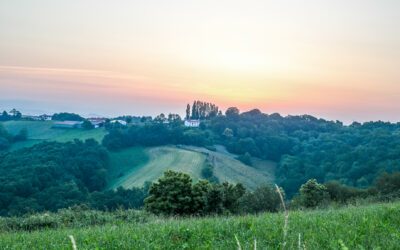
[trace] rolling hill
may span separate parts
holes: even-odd
[[[194,180],[202,179],[201,171],[207,161],[214,166],[214,175],[222,182],[227,181],[233,183],[241,182],[248,188],[253,189],[261,185],[273,182],[275,163],[267,161],[257,160],[257,164],[253,167],[248,166],[235,159],[234,155],[218,151],[214,152],[203,148],[184,146],[179,147],[171,146],[163,146],[165,147],[143,148],[130,148],[118,152],[112,153],[110,157],[111,166],[110,171],[109,188],[113,189],[121,186],[125,188],[138,187],[142,186],[147,181],[154,181],[161,177],[166,170],[172,170],[184,172],[190,174]]]
[[[184,172],[190,174],[195,181],[202,178],[201,172],[206,163],[211,163],[214,167],[214,175],[218,178],[220,182],[242,183],[248,188],[253,189],[261,185],[274,182],[274,175],[275,163],[255,158],[253,158],[253,166],[248,166],[237,160],[235,155],[231,154],[222,146],[216,146],[216,152],[203,148],[188,146],[164,146],[150,148],[134,147],[115,152],[110,152],[110,166],[108,179],[109,183],[108,188],[114,189],[120,186],[126,188],[142,186],[147,181],[154,181],[161,177],[166,170],[172,170]],[[28,131],[28,140],[13,144],[11,150],[16,150],[25,147],[29,147],[34,145],[43,141],[53,141],[66,142],[75,139],[79,139],[83,140],[93,138],[100,142],[107,132],[102,128],[90,130],[74,129],[52,129],[53,121],[8,121],[2,123],[9,132],[15,134],[25,127]]]
[[[52,128],[54,121],[8,121],[6,122],[2,122],[3,126],[11,133],[14,134],[18,133],[21,129],[26,128],[28,132],[28,140],[20,142],[13,144],[11,150],[16,150],[25,147],[29,147],[42,141],[48,140],[55,141],[64,142],[71,141],[75,139],[79,139],[83,140],[87,139],[92,138],[100,142],[106,133],[106,131],[102,128],[90,130],[76,129],[58,129]]]

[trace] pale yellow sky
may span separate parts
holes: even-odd
[[[186,102],[196,99],[212,101],[224,107],[239,106],[242,110],[257,107],[268,113],[299,114],[307,113],[331,119],[351,120],[388,120],[397,121],[400,114],[400,76],[398,68],[400,60],[400,1],[350,0],[322,1],[318,0],[300,1],[296,0],[200,1],[163,1],[49,0],[0,0],[0,109],[15,106],[27,112],[55,112],[61,109],[89,114],[155,114],[161,112],[183,112]]]

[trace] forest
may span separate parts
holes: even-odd
[[[103,145],[112,151],[131,146],[154,146],[172,144],[180,144],[200,146],[212,146],[216,144],[224,145],[232,153],[237,154],[242,161],[251,165],[251,157],[255,157],[274,161],[278,163],[276,174],[278,184],[283,187],[287,195],[291,197],[296,194],[301,185],[310,179],[315,179],[322,183],[334,180],[346,185],[361,188],[366,188],[373,185],[375,179],[382,173],[400,171],[400,124],[384,122],[368,122],[363,124],[355,122],[349,126],[337,121],[329,121],[308,115],[283,117],[279,114],[265,114],[256,109],[241,113],[236,107],[226,109],[225,115],[219,113],[202,119],[200,128],[186,128],[179,122],[167,123],[159,122],[136,125],[126,128],[111,128],[103,141]],[[187,108],[187,117],[196,117],[197,108],[190,113],[190,104]],[[202,103],[197,101],[193,104],[198,106]],[[211,105],[215,111],[219,108]]]
[[[52,211],[80,205],[99,210],[114,210],[120,208],[143,208],[156,214],[177,215],[198,215],[273,212],[278,210],[280,201],[272,182],[255,190],[248,190],[241,184],[221,183],[213,174],[213,165],[207,164],[201,172],[204,180],[195,183],[189,176],[182,173],[168,172],[155,183],[146,183],[143,187],[111,190],[107,188],[109,161],[109,153],[133,146],[151,147],[165,145],[192,145],[214,150],[216,145],[222,145],[239,160],[251,167],[253,159],[257,158],[276,162],[275,181],[292,207],[320,207],[332,202],[343,204],[359,199],[371,199],[376,201],[389,200],[400,195],[400,124],[381,122],[356,123],[345,125],[338,121],[329,121],[308,115],[283,117],[279,114],[265,114],[256,109],[241,113],[236,107],[228,108],[224,115],[216,105],[196,100],[191,108],[187,104],[187,118],[193,119],[200,118],[201,123],[198,128],[185,127],[179,115],[173,114],[166,115],[162,114],[154,118],[125,116],[120,118],[132,121],[129,126],[107,123],[104,128],[108,131],[101,144],[92,139],[84,141],[77,140],[65,143],[48,141],[14,151],[7,150],[13,142],[26,139],[29,131],[23,130],[12,136],[0,123],[0,216],[11,216],[35,212]],[[71,113],[60,113],[53,116],[53,120],[81,119],[79,115]],[[12,115],[9,119],[22,119]]]
[[[60,209],[84,204],[94,209],[138,208],[142,206],[144,197],[148,192],[143,188],[126,190],[120,189],[113,191],[104,191],[107,182],[108,152],[94,140],[89,139],[83,142],[78,140],[66,143],[50,142],[44,142],[29,148],[25,148],[17,151],[0,153],[0,216],[9,216],[42,211],[56,211]]]

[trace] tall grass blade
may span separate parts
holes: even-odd
[[[77,250],[76,242],[73,236],[71,234],[69,237],[71,241],[72,247],[73,250]]]
[[[287,242],[286,243],[287,237],[288,227],[289,213],[286,207],[284,200],[283,195],[279,187],[275,184],[276,189],[279,195],[282,205],[282,206],[284,210],[284,221],[283,234],[283,238],[282,249],[285,249]]]

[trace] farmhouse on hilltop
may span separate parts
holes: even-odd
[[[187,127],[199,127],[200,125],[200,120],[187,119],[186,121],[185,119],[184,125]]]

